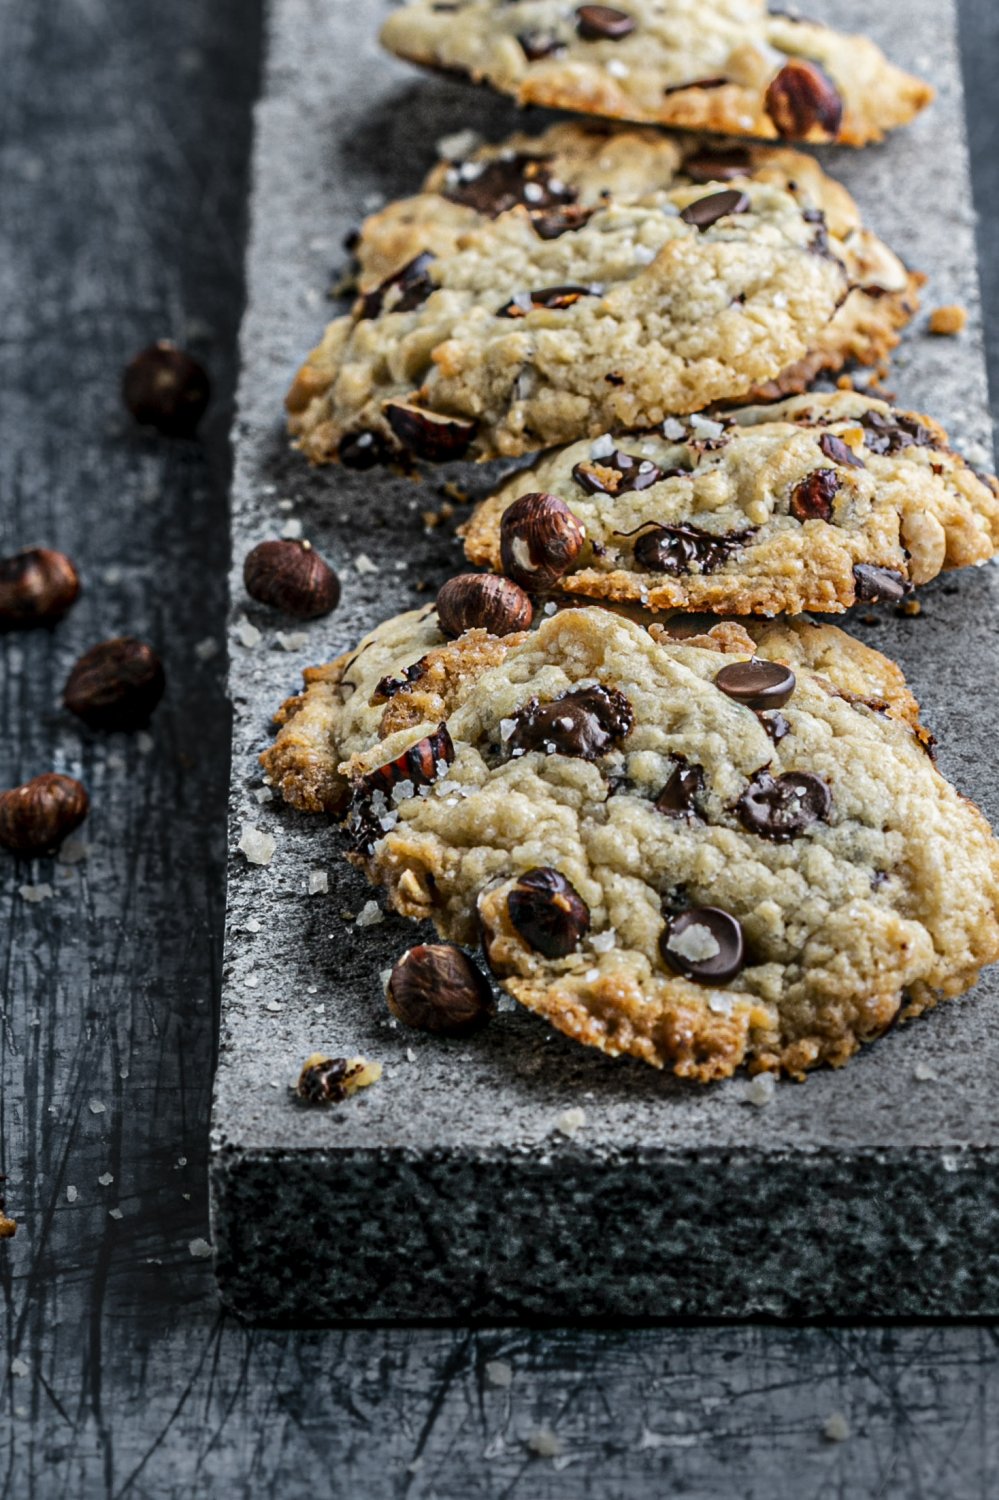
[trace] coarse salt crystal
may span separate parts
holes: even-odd
[[[265,805],[273,800],[273,791],[268,787],[262,787],[255,790],[254,795],[258,804]]]
[[[266,1002],[266,1008],[269,1012],[276,1013],[280,1012],[282,1008],[279,1001],[272,999]]]
[[[102,1114],[106,1112],[106,1106],[102,1101],[96,1098],[89,1099],[88,1107],[91,1113],[98,1115]]]
[[[915,1078],[919,1081],[933,1081],[938,1080],[939,1076],[936,1070],[930,1065],[924,1062],[920,1062],[915,1065],[914,1072]]]
[[[377,925],[384,920],[384,915],[376,901],[368,900],[355,919],[357,926]]]
[[[742,1102],[758,1107],[768,1106],[774,1099],[776,1088],[776,1079],[772,1073],[761,1073],[748,1082],[745,1088]]]
[[[98,1177],[98,1183],[102,1186],[108,1186],[114,1182],[114,1176],[109,1172],[105,1172]]]
[[[75,1185],[67,1185],[66,1192],[67,1201],[72,1204],[76,1202],[78,1197],[78,1191]]]
[[[630,75],[630,70],[627,65],[619,59],[613,58],[605,64],[607,73],[614,77],[623,79]]]
[[[572,1138],[586,1123],[586,1113],[581,1107],[574,1107],[565,1111],[555,1122],[555,1129],[568,1138]]]
[[[671,934],[666,946],[670,951],[691,962],[699,962],[716,957],[721,951],[720,945],[714,935],[706,925],[695,923],[678,933]]]
[[[606,953],[613,949],[617,937],[615,928],[608,928],[603,932],[593,935],[591,939],[591,946],[597,953]]]
[[[239,644],[248,649],[253,649],[260,643],[262,636],[260,630],[244,617],[235,624],[234,634]]]
[[[473,129],[464,129],[440,137],[436,142],[436,153],[441,160],[457,161],[473,152],[482,144],[482,136]]]
[[[713,992],[709,994],[707,1002],[708,1008],[714,1015],[727,1015],[731,1013],[734,1001],[731,996],[718,992]]]
[[[277,631],[275,637],[277,645],[286,652],[294,652],[303,649],[308,643],[309,636],[305,631],[287,632]]]
[[[205,637],[194,646],[194,655],[200,662],[207,662],[218,654],[220,648],[219,643],[215,638]]]
[[[725,429],[722,423],[705,418],[695,413],[689,419],[693,430],[704,438],[711,439],[720,438],[724,433]]]
[[[329,874],[325,869],[316,869],[308,871],[307,882],[307,891],[308,895],[325,894],[329,889]]]
[[[517,726],[517,721],[513,718],[502,718],[499,722],[499,728],[501,740],[504,744],[511,738]]]
[[[851,1436],[851,1430],[848,1421],[842,1412],[836,1411],[829,1416],[823,1426],[823,1436],[830,1442],[844,1442]]]
[[[557,613],[557,604],[553,601],[548,601],[544,606],[543,612],[547,616],[551,616]]]
[[[513,1367],[505,1361],[499,1360],[493,1360],[486,1363],[484,1370],[487,1381],[492,1385],[506,1390],[512,1385],[513,1377]]]
[[[303,523],[299,518],[290,517],[284,524],[281,530],[281,537],[285,539],[294,540],[298,540],[302,538],[303,530]]]
[[[642,265],[649,265],[656,259],[657,251],[652,247],[641,244],[637,244],[634,248],[633,257],[636,263]]]
[[[534,1453],[541,1457],[554,1458],[562,1454],[562,1444],[560,1440],[550,1427],[544,1425],[530,1433],[526,1440],[526,1446]]]
[[[212,1247],[204,1238],[198,1237],[189,1241],[188,1247],[190,1255],[194,1258],[201,1259],[210,1257],[212,1253]]]
[[[21,1358],[14,1358],[10,1364],[10,1372],[14,1377],[22,1378],[28,1375],[30,1368],[28,1362]]]
[[[24,884],[18,887],[18,893],[22,899],[29,903],[36,904],[53,898],[55,893],[51,883],[44,882],[34,885]]]
[[[409,778],[404,778],[395,784],[391,794],[393,803],[397,805],[413,797],[415,789],[413,780]]]
[[[248,862],[255,865],[264,866],[269,864],[278,846],[274,836],[244,821],[241,826],[241,834],[237,847],[245,856]]]
[[[121,1220],[123,1217],[123,1212],[121,1209],[116,1207],[109,1210],[109,1217],[116,1220]]]
[[[611,456],[615,451],[616,445],[612,434],[603,434],[590,444],[590,455],[592,460],[597,461],[602,458]]]
[[[664,437],[671,441],[684,441],[687,436],[687,429],[678,419],[670,417],[664,420],[661,427]]]
[[[246,920],[244,926],[245,930],[251,933],[258,933],[261,929],[261,925],[258,919],[251,917]]]
[[[374,574],[379,571],[378,567],[364,552],[356,556],[354,560],[354,565],[357,572],[361,574]]]

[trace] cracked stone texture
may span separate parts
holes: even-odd
[[[256,798],[269,715],[308,664],[337,654],[387,614],[425,601],[462,559],[451,524],[427,531],[419,513],[440,507],[443,473],[420,485],[389,475],[310,470],[285,444],[280,401],[298,363],[336,307],[327,299],[347,229],[380,201],[415,189],[441,136],[470,126],[495,139],[523,122],[507,102],[451,81],[421,75],[381,54],[375,41],[384,1],[273,0],[267,82],[259,109],[232,512],[234,626],[249,619],[263,634],[253,648],[230,640],[234,719],[227,947],[213,1134],[213,1206],[218,1275],[226,1302],[249,1318],[271,1322],[440,1317],[996,1314],[999,1310],[997,1146],[991,1088],[999,1066],[999,1035],[991,1022],[996,979],[866,1050],[843,1071],[780,1087],[766,1108],[747,1105],[743,1081],[702,1090],[582,1050],[509,1005],[483,1035],[461,1044],[405,1032],[389,1022],[379,976],[420,931],[397,916],[359,929],[351,920],[372,894],[341,859],[335,831]],[[831,0],[822,13],[834,24],[870,30],[898,62],[932,78],[939,101],[908,131],[862,153],[823,152],[882,236],[930,277],[922,316],[897,357],[892,384],[902,403],[931,410],[978,463],[990,463],[990,435],[955,19],[951,0],[916,0],[875,10],[857,0]],[[901,662],[940,742],[941,769],[997,820],[999,795],[990,766],[996,729],[995,571],[991,566],[928,586],[918,619],[859,611],[846,625]],[[335,565],[345,586],[333,616],[299,628],[250,602],[239,575],[246,550],[293,519]],[[383,1081],[335,1111],[299,1110],[286,1092],[304,1056],[318,1048],[381,1059]],[[954,300],[970,309],[969,331],[958,340],[926,337],[926,312]],[[278,846],[268,867],[251,866],[236,849],[242,820],[272,833]],[[570,1140],[554,1128],[560,1114],[581,1104],[587,1124]],[[306,896],[308,871],[329,870],[329,894]],[[465,468],[460,481],[481,495],[487,475]],[[276,638],[303,630],[307,643],[286,652]]]

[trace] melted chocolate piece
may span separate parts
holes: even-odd
[[[665,87],[662,94],[666,97],[692,89],[708,90],[726,86],[731,81],[725,76],[712,76],[684,82],[680,84]]]
[[[516,756],[535,750],[593,760],[605,754],[630,734],[634,724],[634,714],[629,700],[616,689],[597,686],[571,691],[543,706],[533,697],[514,717],[516,726],[506,745],[511,755]]]
[[[789,504],[790,513],[801,523],[814,518],[828,522],[832,517],[834,499],[840,487],[839,478],[834,471],[826,469],[814,470],[793,488]]]
[[[493,219],[519,204],[533,211],[574,203],[578,193],[550,173],[550,158],[522,153],[499,157],[484,163],[472,162],[455,165],[448,174],[441,195],[448,200],[471,208]]]
[[[932,432],[913,418],[894,413],[887,417],[875,410],[869,410],[863,414],[860,420],[865,430],[865,444],[870,451],[879,455],[891,455],[909,446],[926,447],[936,447],[936,440]]]
[[[721,566],[753,536],[753,531],[718,536],[690,525],[668,526],[655,525],[642,533],[635,542],[633,551],[636,567],[643,571],[664,574],[675,577],[690,573],[695,566],[704,575]]]
[[[572,470],[572,478],[586,493],[614,495],[643,491],[664,479],[684,473],[681,469],[662,470],[651,460],[617,450],[607,456],[577,463]]]
[[[570,284],[534,290],[521,297],[513,298],[497,310],[496,316],[511,318],[522,318],[535,308],[541,308],[557,310],[568,308],[583,297],[603,295],[600,288]]]
[[[810,773],[786,773],[775,780],[767,770],[761,770],[737,803],[738,817],[748,831],[776,842],[786,842],[802,834],[814,823],[827,821],[831,805],[830,791],[824,780]]]
[[[532,30],[518,34],[517,39],[528,61],[536,61],[558,55],[565,50],[565,43],[555,34],[541,30]]]
[[[683,172],[694,181],[700,183],[727,180],[748,174],[751,169],[751,160],[748,150],[733,148],[728,150],[702,151],[691,157],[684,163]]]
[[[595,211],[595,207],[588,207],[575,203],[570,203],[545,210],[531,211],[530,217],[533,228],[542,240],[551,240],[565,233],[577,230],[584,225]]]
[[[736,918],[721,909],[709,907],[691,907],[679,913],[667,915],[665,926],[659,941],[660,953],[666,965],[689,980],[713,984],[727,982],[735,977],[745,965],[745,945],[741,925]]]
[[[833,462],[846,467],[852,467],[864,469],[866,465],[847,443],[837,436],[828,432],[821,435],[819,442],[820,448],[824,455]]]
[[[672,819],[687,819],[697,816],[696,798],[704,791],[704,773],[700,765],[689,765],[681,758],[665,784],[654,804],[655,810]]]
[[[401,677],[395,678],[387,675],[377,682],[371,701],[372,705],[388,701],[404,689],[424,676],[427,670],[427,658],[423,657],[406,668]]]
[[[854,566],[853,572],[857,602],[887,602],[896,603],[912,591],[913,586],[900,571],[866,564],[859,564]]]
[[[697,228],[700,232],[704,232],[724,217],[751,212],[751,201],[747,194],[735,189],[726,189],[693,202],[681,211],[680,217],[684,222]]]
[[[775,745],[780,743],[791,731],[791,725],[784,715],[777,711],[758,712],[757,716],[761,726]]]
[[[714,678],[716,687],[739,704],[754,710],[765,710],[783,707],[793,694],[796,684],[795,674],[789,667],[777,662],[754,658],[748,661],[732,663],[722,668]]]
[[[435,289],[435,284],[430,278],[428,269],[435,257],[429,252],[423,251],[386,279],[375,289],[362,295],[357,316],[359,320],[375,318],[382,314],[387,294],[393,289],[398,289],[399,294],[393,301],[389,310],[393,312],[412,311],[421,305]]]
[[[585,4],[576,9],[576,26],[578,34],[583,40],[619,40],[635,31],[637,24],[635,18],[627,13],[605,5],[597,4]]]
[[[590,926],[590,910],[572,885],[561,872],[550,867],[538,867],[521,875],[507,897],[507,911],[512,925],[533,950],[550,959],[563,958],[574,951]]]

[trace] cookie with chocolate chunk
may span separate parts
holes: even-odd
[[[391,13],[381,32],[383,45],[410,61],[488,84],[522,103],[573,110],[589,115],[753,137],[863,145],[910,121],[933,99],[933,87],[893,65],[872,41],[781,11],[768,12],[765,0],[670,0],[620,0],[619,4],[566,6],[561,0],[411,0]]]
[[[551,240],[540,239],[525,215],[503,214],[462,236],[460,247],[443,257],[416,256],[383,284],[359,298],[351,315],[334,321],[298,376],[286,402],[297,444],[314,461],[360,462],[388,451],[437,462],[450,458],[512,456],[619,427],[651,426],[671,413],[698,410],[716,400],[735,401],[806,357],[850,290],[844,245],[786,187],[748,180],[736,190],[694,186],[653,193],[634,203],[607,202],[578,226]]]
[[[946,435],[934,421],[853,392],[798,396],[779,405],[732,410],[715,417],[671,418],[654,433],[608,436],[554,451],[507,481],[463,526],[467,556],[476,564],[510,572],[519,539],[522,567],[515,580],[531,588],[528,532],[534,548],[535,578],[574,597],[638,602],[653,610],[707,610],[725,613],[842,612],[858,601],[896,601],[943,570],[986,562],[999,548],[999,486],[949,449]],[[545,543],[525,511],[524,495],[554,496],[583,539],[570,559],[561,554],[557,580],[544,570]]]
[[[459,247],[465,234],[509,213],[528,222],[537,237],[548,241],[579,227],[608,199],[627,203],[673,187],[718,185],[720,191],[751,179],[788,189],[805,208],[821,216],[841,246],[852,290],[804,358],[753,394],[763,400],[805,389],[819,371],[839,371],[847,361],[878,365],[898,343],[898,332],[916,312],[922,275],[911,271],[862,223],[858,208],[845,188],[826,174],[815,158],[794,149],[747,143],[723,144],[687,134],[667,135],[652,129],[578,121],[557,123],[538,135],[519,133],[496,145],[483,145],[438,163],[416,195],[390,203],[362,223],[354,249],[360,292],[368,295],[422,254],[446,257]]]

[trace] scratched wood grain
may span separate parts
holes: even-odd
[[[380,1329],[305,1334],[248,1331],[218,1316],[210,1270],[188,1247],[207,1234],[205,1156],[221,914],[228,716],[218,658],[202,662],[194,646],[222,634],[226,553],[225,445],[238,319],[249,114],[257,76],[260,20],[254,0],[177,0],[165,7],[129,0],[6,0],[0,17],[0,552],[41,539],[66,547],[85,571],[85,598],[57,633],[0,640],[0,784],[54,765],[83,775],[94,796],[87,861],[71,868],[0,860],[0,1167],[20,1233],[0,1248],[0,1496],[5,1500],[331,1495],[450,1500],[634,1500],[678,1494],[698,1500],[859,1500],[991,1500],[999,1491],[999,1347],[991,1327],[843,1328],[736,1327],[544,1330]],[[56,691],[75,653],[103,635],[128,628],[160,644],[172,684],[145,754],[134,739],[92,737],[64,723]],[[116,389],[121,361],[149,337],[183,337],[208,359],[219,391],[203,444],[164,446],[134,435],[119,414]],[[963,0],[987,309],[999,328],[999,129],[993,92],[999,49],[999,14],[991,0]],[[549,1426],[562,1444],[556,1457],[532,1457],[530,1436]],[[849,1440],[830,1444],[820,1430],[834,1410],[849,1421]],[[44,880],[57,887],[54,900],[33,906],[17,890]]]

